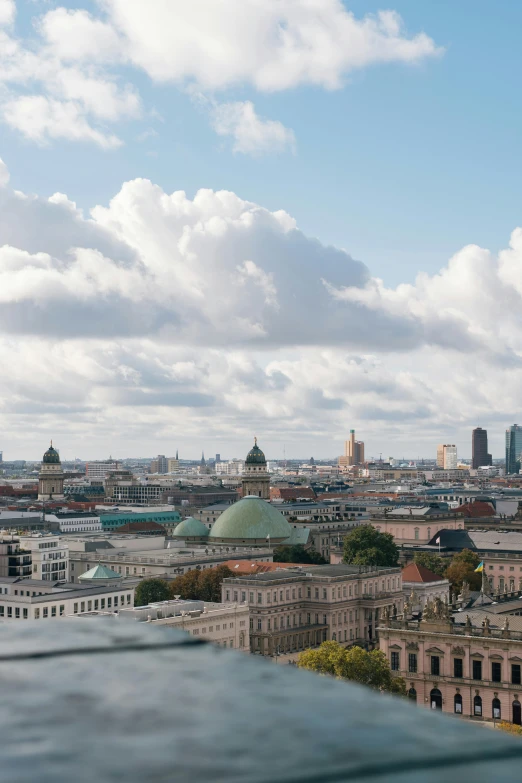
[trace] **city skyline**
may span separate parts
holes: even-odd
[[[270,455],[342,455],[346,429],[354,425],[364,441],[367,454],[431,456],[437,443],[455,443],[461,456],[471,455],[469,432],[478,424],[488,430],[492,456],[502,457],[505,428],[516,420],[522,386],[522,331],[520,327],[522,236],[517,171],[521,161],[522,115],[513,104],[522,57],[515,34],[522,23],[522,6],[502,0],[491,15],[484,0],[463,0],[458,4],[396,0],[386,12],[378,2],[327,0],[323,3],[223,0],[219,12],[210,0],[155,4],[155,13],[144,12],[145,4],[127,1],[0,0],[0,216],[0,273],[0,361],[5,368],[0,393],[0,429],[6,456],[36,458],[52,436],[67,456],[84,447],[86,456],[165,452],[171,442],[187,454],[192,444],[239,455],[251,432],[260,434]]]

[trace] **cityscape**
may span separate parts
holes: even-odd
[[[522,760],[522,424],[522,378],[521,51],[522,4],[507,0],[423,0],[157,0],[0,0],[0,662],[2,753],[0,783],[373,783],[517,781]]]

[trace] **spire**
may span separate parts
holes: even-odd
[[[254,436],[254,443],[257,447],[257,438],[258,437]]]
[[[178,449],[176,449],[176,460],[177,460],[179,459],[178,454]]]

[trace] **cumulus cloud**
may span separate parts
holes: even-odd
[[[364,435],[370,455],[385,442],[396,457],[414,441],[427,454],[443,431],[467,453],[470,427],[489,424],[494,453],[500,453],[501,437],[495,449],[494,433],[510,422],[522,396],[522,330],[518,316],[522,303],[522,229],[514,230],[509,247],[496,256],[473,245],[460,250],[436,276],[420,275],[414,284],[388,289],[346,253],[303,235],[287,212],[271,212],[230,192],[201,190],[190,199],[182,190],[169,194],[145,179],[125,183],[108,205],[95,207],[87,216],[62,192],[45,199],[11,190],[6,165],[0,164],[0,360],[5,372],[0,393],[0,421],[5,449],[26,457],[25,443],[61,436],[62,448],[87,443],[92,457],[111,452],[118,443],[122,453],[174,452],[175,443],[244,443],[245,431],[257,431],[267,443],[292,445],[299,454],[321,440],[324,454],[341,452],[344,431],[355,425]]]
[[[251,101],[216,104],[212,112],[212,122],[214,130],[221,136],[230,136],[234,139],[233,150],[237,152],[256,155],[271,152],[283,152],[289,149],[295,149],[295,136],[293,131],[285,127],[281,122],[264,119],[258,116]]]
[[[221,89],[238,84],[250,84],[260,90],[275,91],[312,83],[332,90],[342,85],[344,76],[355,69],[381,62],[415,62],[440,52],[433,40],[423,33],[408,37],[399,14],[390,10],[358,19],[338,0],[224,0],[218,4],[210,0],[189,0],[174,4],[167,0],[153,0],[145,6],[140,0],[105,0],[112,25],[126,38],[128,57],[157,81],[193,82],[203,89]]]
[[[390,10],[358,19],[337,0],[224,0],[217,5],[213,0],[192,0],[173,3],[168,0],[105,0],[94,14],[82,9],[58,7],[34,19],[35,36],[27,40],[17,36],[10,26],[16,9],[12,0],[0,0],[0,88],[0,117],[27,138],[40,143],[58,138],[92,142],[106,149],[117,147],[122,141],[104,125],[142,116],[143,108],[136,88],[121,78],[124,67],[126,78],[143,71],[155,82],[169,82],[189,91],[200,90],[213,100],[212,123],[218,134],[232,137],[234,151],[257,154],[294,148],[294,133],[277,120],[259,118],[251,101],[215,102],[216,92],[240,85],[269,93],[309,85],[330,89],[340,88],[351,71],[378,63],[413,63],[441,52],[432,39],[422,32],[409,37],[398,14]]]

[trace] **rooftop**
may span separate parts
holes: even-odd
[[[427,583],[444,581],[444,577],[436,574],[427,568],[416,563],[411,563],[402,570],[402,582],[408,582]]]
[[[69,620],[4,624],[2,628],[2,654],[0,658],[3,712],[1,727],[4,748],[0,780],[11,783],[58,780],[79,783],[99,781],[206,783],[226,780],[235,783],[421,783],[462,783],[463,777],[476,782],[510,783],[519,779],[522,760],[522,742],[515,738],[446,716],[364,688],[273,663],[205,643],[178,630],[138,623],[131,626],[100,617],[76,622]]]
[[[283,569],[265,573],[259,573],[254,576],[256,582],[271,582],[279,580],[284,580],[282,581],[325,578],[329,580],[349,577],[360,578],[373,578],[378,575],[391,574],[399,574],[399,568],[376,568],[354,565],[309,565],[299,566],[294,564],[292,568],[287,567]],[[249,578],[240,576],[239,579],[244,579]]]

